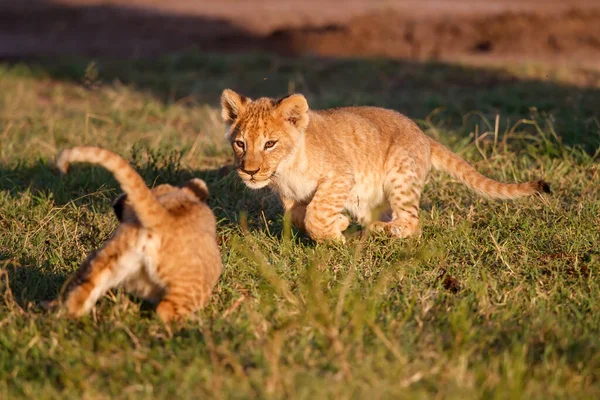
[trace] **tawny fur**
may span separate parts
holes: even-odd
[[[90,311],[98,299],[110,288],[121,286],[131,293],[156,304],[159,317],[166,322],[184,318],[207,303],[222,270],[221,258],[216,239],[216,223],[214,215],[204,201],[208,195],[207,185],[200,179],[192,179],[182,188],[164,184],[149,190],[142,178],[123,158],[109,151],[94,147],[77,147],[60,152],[56,162],[59,169],[66,174],[71,163],[82,162],[100,165],[112,172],[124,191],[114,204],[114,210],[120,223],[116,231],[103,247],[89,256],[66,285],[64,301],[68,314],[78,317]]]
[[[222,117],[227,125],[227,136],[233,148],[240,178],[251,188],[270,187],[278,194],[286,212],[291,215],[292,223],[305,230],[314,240],[335,239],[345,240],[342,234],[350,222],[344,211],[365,227],[386,232],[396,237],[406,237],[419,234],[419,204],[422,190],[431,167],[447,172],[476,192],[489,198],[513,199],[541,192],[549,192],[549,186],[542,181],[513,184],[500,183],[483,176],[461,158],[423,133],[409,118],[395,111],[374,107],[351,107],[316,111],[310,110],[304,95],[295,94],[279,99],[261,98],[254,101],[226,88],[221,97]]]

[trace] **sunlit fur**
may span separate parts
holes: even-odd
[[[226,138],[231,142],[237,163],[239,176],[251,188],[271,187],[279,196],[284,207],[295,225],[306,230],[314,240],[333,239],[345,240],[342,233],[350,223],[343,211],[368,228],[386,232],[396,237],[406,237],[419,234],[419,202],[427,174],[432,167],[446,171],[481,195],[499,199],[514,199],[543,191],[549,192],[548,185],[542,181],[514,184],[499,183],[481,175],[462,159],[440,144],[425,135],[410,119],[395,111],[374,107],[353,107],[316,111],[309,110],[307,100],[299,93],[280,99],[261,98],[254,101],[226,88],[221,96],[222,116],[227,126]],[[275,147],[265,148],[267,142],[276,142]]]
[[[76,147],[62,152],[57,159],[57,166],[65,174],[72,162],[87,162],[101,165],[113,173],[125,193],[118,198],[113,207],[120,224],[114,234],[103,246],[88,257],[67,284],[64,295],[64,304],[69,315],[79,317],[90,311],[98,299],[110,288],[121,286],[133,294],[156,303],[158,316],[165,322],[184,318],[207,303],[222,270],[220,253],[216,240],[216,223],[214,215],[205,202],[208,192],[206,185],[201,179],[193,179],[181,188],[165,184],[150,190],[136,171],[121,157],[103,149],[92,147]]]

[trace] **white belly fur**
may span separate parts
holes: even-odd
[[[160,239],[158,234],[149,235],[147,231],[143,230],[140,234],[136,248],[131,251],[135,254],[135,260],[131,260],[131,264],[137,264],[139,268],[135,269],[133,265],[124,268],[131,268],[131,272],[123,282],[123,287],[129,292],[147,300],[156,301],[164,294],[165,289],[165,285],[158,276],[156,262],[160,244]]]
[[[349,194],[344,207],[345,210],[362,225],[366,225],[374,220],[379,218],[377,214],[379,209],[387,204],[383,188],[377,179],[361,179],[354,185]],[[292,171],[287,171],[285,175],[278,178],[275,182],[274,188],[279,195],[292,200],[303,203],[309,203],[311,200],[317,187],[317,181],[309,180],[305,175]]]
[[[373,214],[377,212],[377,208],[381,207],[385,202],[383,187],[374,180],[368,180],[370,182],[358,181],[351,190],[345,205],[345,210],[349,212],[361,225],[366,225],[378,216]]]

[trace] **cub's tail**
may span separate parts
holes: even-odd
[[[496,199],[514,199],[531,195],[542,192],[547,193],[551,193],[548,183],[542,180],[517,184],[511,184],[501,183],[485,177],[479,173],[468,163],[441,144],[428,137],[430,143],[432,164],[434,168],[445,171],[476,192],[486,197]]]
[[[97,147],[84,146],[63,150],[56,159],[56,165],[62,173],[67,173],[71,163],[78,162],[82,162],[100,165],[112,173],[127,196],[128,203],[132,205],[134,211],[142,226],[150,228],[162,222],[169,217],[168,211],[161,205],[151,191],[147,186],[141,176],[133,169],[125,159],[114,153]]]

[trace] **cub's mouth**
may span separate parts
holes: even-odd
[[[253,189],[258,189],[263,188],[267,186],[271,183],[271,179],[274,174],[271,174],[267,176],[258,176],[254,175],[254,176],[248,174],[238,169],[238,174],[244,183],[249,187]]]

